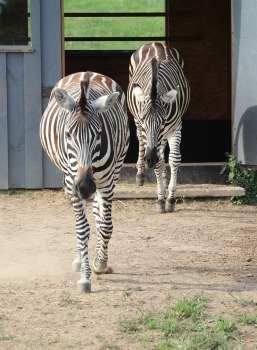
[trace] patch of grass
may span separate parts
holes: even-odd
[[[107,342],[102,345],[104,346],[101,346],[100,350],[118,350],[120,349],[115,343],[111,342]]]
[[[177,301],[173,307],[172,308],[172,314],[179,320],[186,318],[191,318],[193,319],[198,318],[202,316],[203,309],[206,304],[207,300],[207,299],[202,296],[204,295],[197,295],[191,298],[183,298]]]
[[[144,336],[143,336],[140,342],[141,347],[144,348],[149,349],[150,343],[151,345],[154,340],[155,339],[151,336],[146,335]]]
[[[82,305],[81,304],[78,300],[71,298],[70,294],[68,293],[64,293],[61,298],[61,300],[58,305],[59,306],[65,308],[69,307],[71,305],[75,305],[77,309],[82,309]]]
[[[221,316],[216,319],[208,317],[206,311],[208,305],[208,301],[202,294],[198,294],[190,298],[181,298],[161,311],[146,311],[141,313],[140,317],[132,319],[126,318],[120,321],[120,330],[130,335],[135,334],[137,339],[141,342],[141,346],[148,347],[148,349],[161,350],[220,350],[239,349],[240,345],[237,339],[238,330],[235,322],[227,320]]]
[[[134,319],[125,318],[121,320],[120,319],[119,325],[119,329],[123,332],[129,334],[133,334],[139,331],[140,327],[140,320]]]
[[[239,322],[243,324],[244,325],[252,325],[257,326],[257,315],[255,314],[246,313],[242,314],[239,318]]]
[[[186,197],[184,196],[180,197],[177,197],[176,199],[176,203],[186,203],[190,200]]]
[[[256,307],[257,305],[257,303],[252,299],[244,298],[240,296],[238,297],[236,297],[232,295],[232,298],[233,296],[235,302],[239,305],[243,307]]]
[[[15,336],[10,334],[6,334],[2,328],[0,326],[0,341],[10,341],[15,339]]]
[[[217,331],[221,332],[227,335],[228,336],[233,336],[237,330],[237,327],[235,323],[234,322],[225,320],[221,315],[217,320],[215,324],[215,329],[216,327]]]
[[[0,193],[1,195],[10,196],[24,195],[28,197],[32,197],[33,195],[33,191],[24,189],[11,189],[13,188],[6,190],[1,190]]]

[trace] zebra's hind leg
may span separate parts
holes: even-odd
[[[142,129],[141,126],[136,123],[137,129],[137,135],[139,142],[139,148],[138,159],[136,165],[137,170],[136,179],[136,183],[138,186],[142,186],[144,185],[145,177],[145,166],[144,157],[145,149],[143,141],[142,133]]]
[[[167,190],[169,185],[170,179],[168,175],[167,170],[165,164],[165,148],[167,144],[167,139],[163,139],[162,142],[162,144],[160,150],[160,155],[163,160],[163,165],[164,163],[162,174],[163,185],[165,189],[166,190]]]
[[[181,130],[176,130],[171,136],[169,139],[169,145],[170,149],[169,158],[169,163],[171,172],[171,176],[169,186],[168,188],[169,192],[168,196],[166,200],[165,211],[168,212],[173,212],[175,208],[176,199],[175,195],[177,184],[177,175],[178,167],[180,163],[181,159],[180,149],[181,135]]]
[[[162,174],[163,184],[165,189],[169,189],[168,188],[170,180],[168,176],[167,170],[164,164],[163,174],[162,172]]]
[[[110,194],[108,194],[108,198],[105,199],[103,195],[98,192],[95,198],[93,206],[93,210],[95,218],[97,230],[97,236],[96,255],[92,263],[92,271],[96,274],[107,274],[113,272],[112,268],[108,266],[108,244],[112,234],[113,225],[112,224],[112,200],[113,194],[109,197]]]

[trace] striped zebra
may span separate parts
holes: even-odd
[[[144,184],[145,172],[145,168],[153,168],[157,179],[157,191],[158,199],[156,209],[158,213],[167,212],[173,212],[175,205],[175,194],[177,183],[177,172],[179,164],[181,160],[180,148],[182,123],[181,118],[185,112],[188,106],[190,97],[190,90],[188,82],[183,71],[183,60],[176,49],[167,46],[160,43],[151,43],[143,46],[133,53],[130,60],[129,73],[129,82],[127,94],[127,98],[128,106],[134,118],[137,130],[137,135],[139,142],[139,152],[137,164],[137,173],[136,178],[137,184],[141,186]],[[168,140],[170,150],[169,153],[169,162],[171,173],[171,177],[169,181],[164,163],[164,151]],[[169,191],[165,204],[165,199],[166,187]]]
[[[112,221],[112,203],[115,185],[118,179],[120,170],[129,145],[129,132],[125,94],[117,83],[104,75],[92,72],[80,72],[65,77],[58,82],[52,91],[48,105],[42,117],[40,125],[40,137],[43,148],[56,166],[63,172],[64,180],[75,214],[77,243],[74,260],[72,265],[74,271],[80,271],[80,279],[77,284],[79,292],[91,292],[90,276],[91,272],[88,255],[88,242],[90,234],[90,229],[86,214],[86,202],[94,193],[93,208],[97,231],[96,254],[92,264],[92,270],[97,274],[112,272],[107,265],[108,255],[107,251],[113,228]]]

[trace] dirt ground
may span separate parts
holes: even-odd
[[[106,349],[135,350],[142,348],[136,339],[130,338],[121,332],[118,326],[121,319],[137,316],[141,310],[160,308],[166,304],[168,296],[173,299],[195,295],[200,292],[207,296],[210,302],[209,311],[216,315],[222,315],[228,318],[237,316],[241,312],[240,305],[234,300],[245,299],[257,302],[257,208],[252,206],[235,206],[228,201],[214,200],[196,200],[177,204],[174,212],[169,214],[155,214],[155,200],[114,200],[113,217],[114,230],[109,249],[109,262],[114,270],[113,274],[100,276],[92,275],[92,294],[77,294],[76,285],[79,275],[71,271],[71,263],[74,257],[75,241],[73,210],[62,192],[44,191],[10,195],[0,194],[0,349],[8,350],[39,349],[79,349],[102,350]],[[245,326],[240,329],[239,339],[246,350],[257,349],[257,327]],[[91,261],[94,255],[96,236],[91,203],[88,203],[88,216],[91,226],[91,235],[89,248]]]

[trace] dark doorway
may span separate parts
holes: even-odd
[[[168,35],[171,39],[170,44],[176,48],[184,57],[186,74],[190,83],[191,91],[191,99],[189,108],[183,119],[181,151],[183,163],[214,162],[222,162],[227,160],[224,152],[231,152],[231,17],[230,0],[219,0],[215,1],[209,0],[175,0],[167,2],[171,8],[168,8],[167,25]],[[70,74],[76,71],[82,71],[89,70],[102,73],[116,80],[126,93],[128,82],[128,68],[131,51],[75,51],[67,50],[65,54],[65,75]],[[133,119],[130,114],[131,142],[125,163],[136,163],[137,157],[138,143]]]

